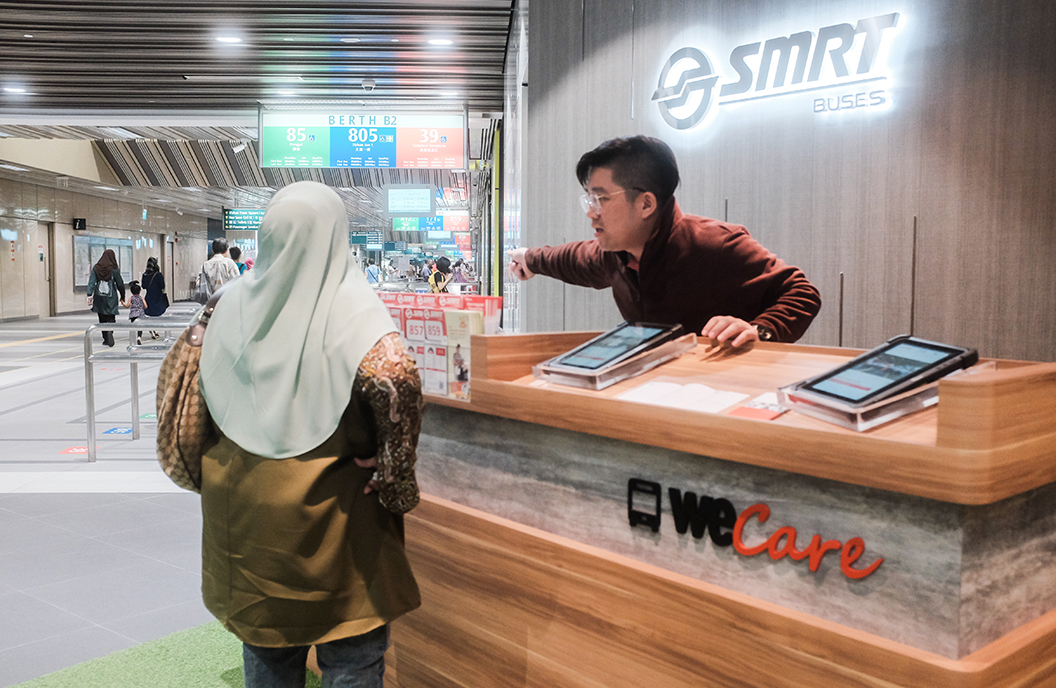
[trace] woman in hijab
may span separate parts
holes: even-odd
[[[145,292],[145,300],[147,304],[145,315],[151,317],[163,316],[169,305],[168,298],[166,292],[164,275],[160,271],[157,257],[150,257],[147,262],[147,266],[140,282]],[[157,339],[159,334],[152,330],[151,334],[152,338]]]
[[[246,687],[304,686],[306,654],[314,644],[325,685],[382,686],[389,622],[420,605],[419,593],[403,548],[402,516],[419,502],[414,466],[423,405],[419,376],[384,306],[351,261],[345,206],[335,192],[318,182],[299,182],[281,189],[271,200],[258,232],[260,247],[255,268],[225,288],[205,333],[200,366],[200,388],[216,428],[215,442],[207,444],[202,464],[203,556],[203,596],[206,607],[243,643]]]
[[[125,286],[118,265],[114,251],[110,249],[106,249],[90,273],[87,289],[88,298],[91,305],[91,310],[97,314],[100,323],[111,323],[115,322],[119,304],[125,297]],[[113,331],[105,330],[102,334],[103,342],[106,346],[113,347],[115,343]]]

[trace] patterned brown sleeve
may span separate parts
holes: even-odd
[[[381,504],[394,513],[407,513],[419,503],[419,491],[415,476],[416,450],[424,405],[419,375],[412,358],[408,355],[398,334],[390,333],[381,338],[361,362],[355,383],[356,388],[368,401],[373,411],[378,433],[377,479]]]

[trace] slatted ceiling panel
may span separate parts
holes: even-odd
[[[189,185],[190,182],[180,179],[174,170],[172,165],[163,153],[162,147],[158,141],[146,139],[141,141],[145,154],[149,154],[148,159],[152,169],[159,178],[164,180],[164,186],[181,186]]]
[[[242,152],[234,153],[239,166],[248,181],[243,185],[254,186],[262,186],[266,185],[266,181],[258,163],[259,157],[255,143],[250,142]]]
[[[63,3],[0,2],[0,22],[9,30],[0,33],[0,68],[23,75],[31,87],[35,106],[46,109],[75,107],[117,109],[132,107],[191,109],[235,109],[274,94],[274,83],[267,79],[295,64],[302,79],[296,86],[314,98],[345,96],[366,75],[379,81],[374,96],[437,98],[437,88],[461,90],[473,111],[500,111],[502,106],[502,64],[511,7],[509,0],[454,0],[444,1],[396,0],[350,3],[344,0],[286,2],[277,0],[214,2],[158,0],[146,4],[138,0],[81,0]],[[213,40],[214,32],[228,27],[229,17],[237,17],[241,46],[221,46]],[[427,38],[443,33],[457,41],[451,47],[428,46]],[[340,43],[341,37],[358,37],[360,43]]]
[[[83,140],[118,139],[132,138],[136,139],[201,140],[251,140],[257,138],[257,127],[164,126],[133,126],[129,125],[118,127],[63,125],[34,125],[0,124],[0,136],[31,139],[60,139]]]
[[[196,165],[196,161],[193,156],[189,157],[181,147],[181,142],[173,141],[160,141],[162,153],[176,174],[179,181],[179,185],[184,187],[200,185],[200,178],[192,167],[192,163]]]
[[[147,178],[142,173],[137,162],[127,147],[120,145],[122,142],[107,140],[94,142],[96,147],[107,161],[115,174],[124,186],[145,186],[149,185]]]

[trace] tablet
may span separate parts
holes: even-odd
[[[625,322],[618,326],[556,358],[549,363],[549,367],[566,368],[582,371],[597,371],[618,363],[680,336],[682,332],[682,325],[669,325]]]
[[[956,370],[974,365],[979,359],[976,350],[933,342],[905,335],[901,335],[833,370],[805,381],[798,388],[840,400],[852,406],[862,406],[933,381]]]

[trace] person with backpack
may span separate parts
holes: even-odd
[[[247,267],[240,259],[242,253],[240,248],[236,246],[229,247],[229,256],[235,263],[239,271],[240,275],[244,273]]]
[[[92,311],[98,314],[99,323],[115,323],[120,303],[125,297],[125,286],[118,265],[114,251],[110,249],[106,249],[90,273],[87,289],[88,299]],[[103,330],[102,334],[104,346],[114,347],[115,343],[113,331]]]

